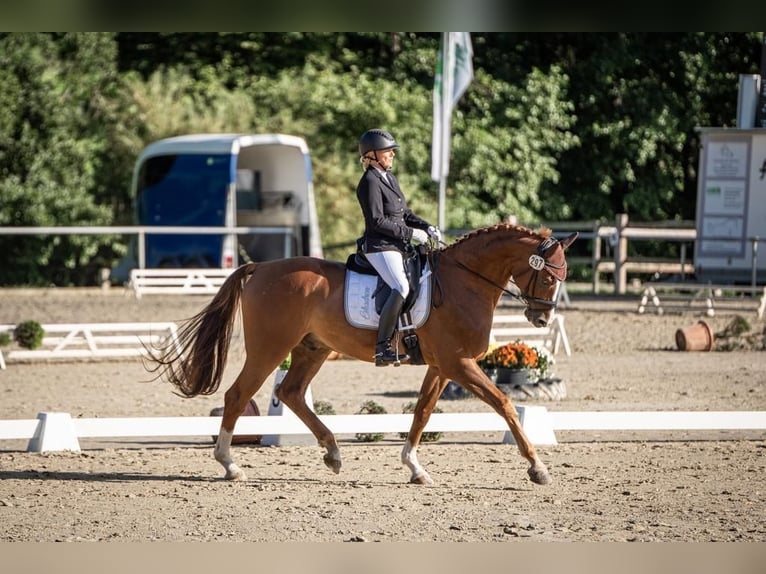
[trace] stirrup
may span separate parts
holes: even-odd
[[[406,360],[410,357],[406,354],[398,354],[389,346],[384,349],[384,350],[377,352],[374,356],[376,366],[387,366],[392,364],[395,366],[400,366],[402,360]]]

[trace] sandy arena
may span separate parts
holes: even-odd
[[[343,467],[339,476],[326,469],[317,445],[234,447],[235,457],[250,477],[246,483],[222,481],[223,470],[213,458],[211,437],[175,439],[81,439],[82,452],[26,453],[26,441],[0,441],[0,541],[52,542],[57,541],[497,541],[766,541],[766,434],[762,431],[587,432],[559,431],[559,445],[538,448],[554,479],[550,486],[535,486],[527,480],[526,464],[514,446],[502,445],[502,433],[445,433],[439,442],[422,444],[418,457],[437,484],[427,487],[408,485],[409,473],[398,460],[403,441],[394,433],[375,443],[361,443],[352,436],[340,436]],[[766,359],[763,351],[683,352],[675,350],[675,331],[697,321],[699,314],[637,315],[638,298],[604,299],[572,295],[572,308],[562,310],[573,355],[557,354],[553,372],[566,382],[566,399],[539,403],[554,411],[766,411]],[[167,383],[153,382],[139,360],[10,363],[0,374],[0,419],[32,419],[41,411],[70,413],[73,417],[204,416],[223,403],[222,394],[237,374],[242,359],[241,340],[236,340],[222,388],[213,397],[179,398]],[[0,291],[0,325],[33,319],[43,323],[179,321],[197,312],[210,298],[198,296],[147,296],[139,301],[118,287],[105,294],[97,290]],[[425,367],[379,368],[358,361],[342,360],[327,362],[312,385],[313,399],[329,402],[338,414],[353,414],[369,399],[395,414],[416,396]],[[443,412],[488,412],[490,408],[476,398],[439,402]],[[272,383],[268,380],[256,397],[261,412],[267,412]],[[758,333],[765,328],[750,305],[740,311]],[[706,319],[717,333],[733,316],[731,311]]]

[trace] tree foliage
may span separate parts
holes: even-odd
[[[0,226],[116,225],[132,223],[133,207],[129,191],[135,157],[146,144],[163,137],[194,132],[281,132],[304,136],[311,149],[322,238],[325,246],[351,243],[362,230],[354,190],[361,173],[355,146],[361,132],[375,125],[392,131],[402,146],[394,167],[414,210],[436,222],[438,185],[430,180],[432,93],[439,34],[391,33],[254,33],[134,33],[0,34]],[[762,37],[755,33],[614,33],[536,34],[473,34],[475,78],[454,112],[446,214],[449,228],[471,228],[515,216],[522,221],[612,219],[616,212],[628,212],[632,220],[693,219],[695,211],[699,126],[731,126],[735,123],[738,75],[758,72]],[[114,265],[129,238],[82,235],[25,237],[0,234],[0,284],[93,284],[98,267]]]
[[[0,137],[0,224],[15,226],[109,225],[114,219],[101,173],[106,167],[103,162],[107,130],[101,123],[116,98],[114,83],[119,81],[114,64],[117,49],[112,38],[105,34],[6,34],[0,40],[0,67],[3,71]],[[112,238],[104,236],[45,236],[26,238],[0,235],[0,250],[6,263],[2,267],[2,282],[8,284],[67,284],[81,280],[83,271],[93,266],[102,247],[111,247]]]

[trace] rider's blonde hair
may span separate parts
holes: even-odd
[[[367,156],[361,156],[359,161],[363,167],[363,170],[367,170],[371,161],[375,161],[373,160],[375,159]]]

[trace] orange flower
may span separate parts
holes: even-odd
[[[519,341],[515,341],[495,348],[486,353],[478,362],[479,366],[483,368],[492,368],[537,369],[544,373],[548,365],[548,357],[539,353],[537,349],[531,347]]]

